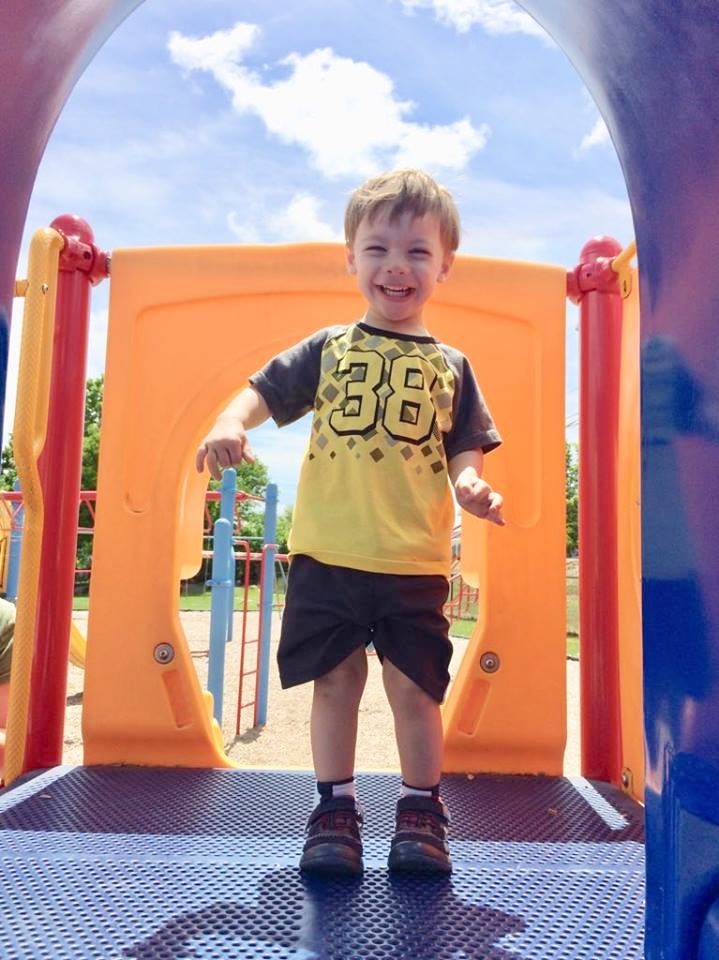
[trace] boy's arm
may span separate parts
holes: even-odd
[[[210,431],[203,440],[196,453],[196,467],[199,473],[206,467],[216,480],[221,480],[223,470],[244,461],[254,462],[254,456],[249,444],[246,431],[263,423],[270,417],[270,410],[265,400],[257,390],[250,386],[244,389],[219,415]]]
[[[481,478],[484,455],[481,449],[460,452],[450,459],[448,465],[449,473],[459,505],[470,513],[501,526],[505,524],[502,512],[503,497]]]

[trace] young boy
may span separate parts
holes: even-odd
[[[502,525],[502,498],[481,479],[483,455],[501,442],[465,356],[432,338],[423,323],[423,308],[437,284],[447,279],[459,241],[459,216],[450,194],[422,171],[400,170],[372,178],[351,194],[345,218],[347,264],[368,304],[360,322],[321,330],[270,361],[223,412],[197,452],[197,466],[218,478],[225,467],[253,458],[246,432],[272,416],[280,427],[314,410],[310,442],[301,470],[290,540],[291,565],[278,657],[283,688],[312,680],[311,739],[319,802],[310,817],[300,867],[307,872],[360,874],[362,870],[362,812],[355,799],[354,764],[358,709],[367,674],[366,648],[372,641],[382,665],[384,687],[393,713],[402,777],[395,832],[388,860],[390,870],[449,874],[448,813],[439,795],[443,741],[440,708],[449,679],[448,668],[452,650],[442,609],[447,597],[454,506],[448,476],[460,505],[468,512]]]

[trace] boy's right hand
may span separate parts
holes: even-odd
[[[248,438],[244,428],[238,425],[229,429],[226,423],[218,422],[202,442],[196,453],[196,469],[201,473],[206,465],[212,477],[217,480],[221,480],[224,469],[240,464],[243,460],[253,464],[255,458],[250,446]]]

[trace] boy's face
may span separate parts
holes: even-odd
[[[407,212],[391,222],[387,213],[381,210],[371,222],[365,218],[360,223],[353,243],[347,246],[347,261],[349,272],[357,277],[358,285],[368,304],[365,322],[380,329],[407,334],[426,334],[422,317],[423,307],[434,291],[435,285],[446,278],[455,256],[445,250],[441,240],[439,222],[433,214],[419,217]]]

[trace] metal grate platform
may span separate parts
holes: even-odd
[[[313,802],[312,774],[302,772],[60,767],[0,792],[0,960],[243,960],[250,957],[283,960],[642,960],[644,855],[641,808],[613,788],[585,781],[537,777],[449,776],[443,781],[443,795],[451,810],[454,872],[450,879],[390,878],[385,868],[399,778],[382,774],[359,775],[358,790],[366,811],[364,879],[307,882],[297,869],[305,818]]]

